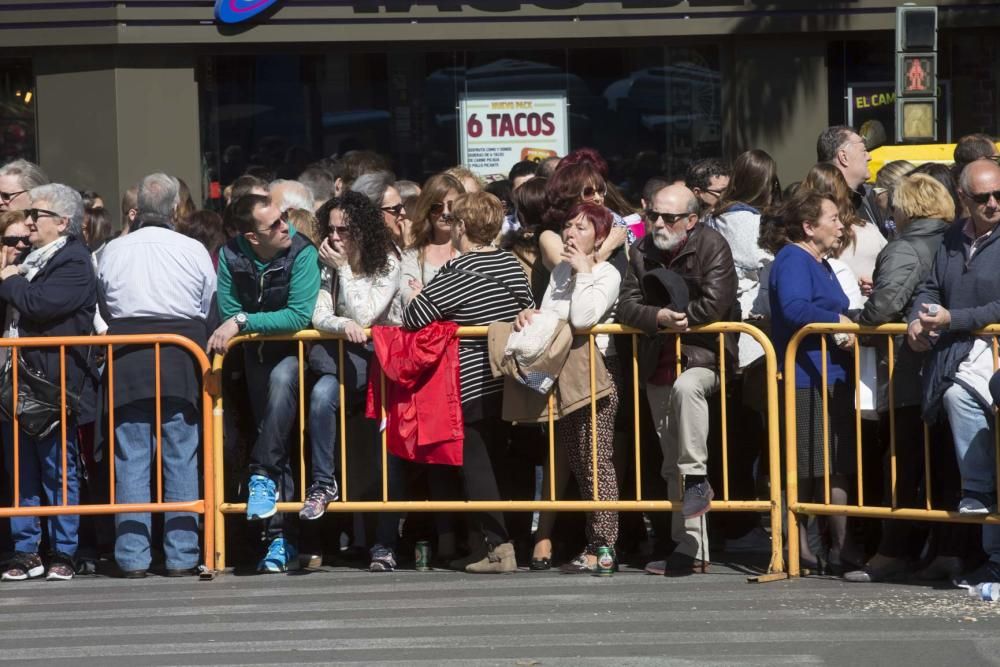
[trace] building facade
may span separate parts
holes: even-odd
[[[183,177],[198,201],[218,202],[221,188],[250,165],[293,179],[309,161],[356,148],[370,148],[390,156],[399,175],[417,180],[460,161],[466,121],[463,104],[470,99],[557,96],[566,115],[563,129],[570,147],[595,146],[610,160],[614,179],[633,191],[651,174],[680,175],[691,160],[709,156],[731,157],[751,146],[765,149],[777,159],[783,183],[799,179],[813,162],[816,135],[826,125],[877,117],[892,122],[894,4],[883,0],[615,0],[281,0],[246,23],[231,25],[216,21],[211,0],[0,0],[0,162],[19,156],[37,161],[57,180],[100,192],[111,203],[143,174],[160,169]],[[996,95],[1000,77],[1000,53],[994,36],[1000,17],[995,4],[940,0],[939,7],[940,140],[976,131],[1000,134]]]

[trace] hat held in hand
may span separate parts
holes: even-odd
[[[669,269],[657,268],[645,274],[642,279],[642,288],[647,305],[665,307],[676,312],[685,312],[690,300],[688,288],[683,278],[677,273]]]

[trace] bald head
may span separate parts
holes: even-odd
[[[981,160],[973,162],[966,166],[961,175],[959,185],[960,190],[963,201],[968,210],[978,234],[983,234],[992,229],[1000,220],[1000,167],[991,160]]]
[[[661,250],[669,251],[675,248],[687,238],[687,234],[698,222],[699,201],[693,191],[683,185],[672,184],[657,191],[653,196],[649,212],[647,214],[647,234],[651,234],[655,246]]]

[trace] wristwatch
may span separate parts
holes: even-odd
[[[244,312],[239,312],[232,318],[237,325],[239,331],[242,332],[246,327],[248,323],[248,315]]]

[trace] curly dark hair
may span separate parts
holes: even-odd
[[[359,273],[366,276],[384,275],[389,270],[389,254],[396,252],[389,231],[385,224],[381,211],[362,193],[347,191],[339,197],[330,198],[317,212],[317,218],[324,233],[329,235],[329,226],[330,214],[336,209],[344,212],[344,220],[353,244],[358,251]]]

